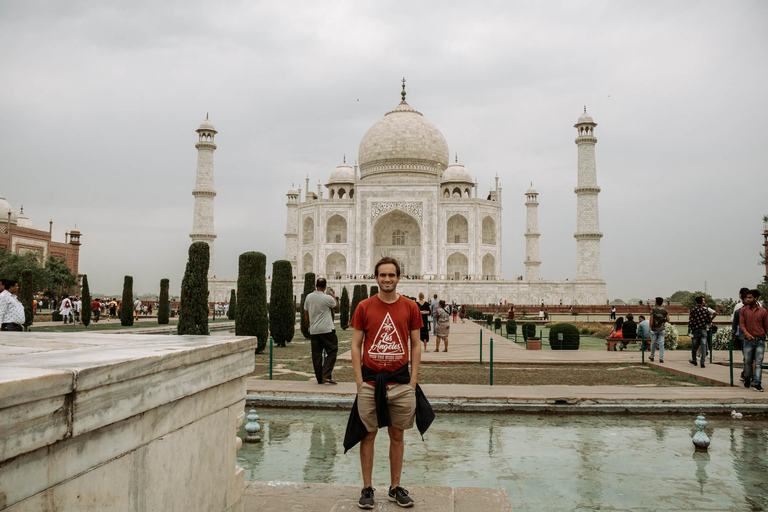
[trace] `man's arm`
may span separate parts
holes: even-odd
[[[339,302],[334,293],[332,292],[334,291],[329,291],[329,294],[328,294],[334,301],[334,305],[330,308],[335,310],[339,308]]]
[[[749,307],[742,307],[739,314],[739,323],[740,329],[744,335],[746,339],[750,340],[754,339],[752,335],[746,330],[746,317],[749,313]]]
[[[304,310],[303,312],[303,316],[306,324],[309,325],[310,325],[310,320],[309,315],[307,310]]]
[[[411,347],[410,351],[411,355],[411,379],[410,384],[415,390],[418,379],[418,374],[421,356],[421,350],[420,329],[410,330]],[[353,361],[354,359],[354,351],[353,353]]]
[[[361,368],[362,364],[362,348],[364,336],[364,332],[354,328],[351,347],[351,355],[352,363],[358,392],[363,383],[362,370]]]

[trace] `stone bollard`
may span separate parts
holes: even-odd
[[[247,422],[245,428],[247,434],[244,441],[251,443],[259,442],[262,440],[258,434],[258,432],[262,429],[257,421],[259,417],[255,409],[250,409],[248,415],[246,416]]]
[[[704,414],[700,414],[694,422],[699,431],[692,436],[692,441],[695,446],[696,451],[701,451],[706,452],[710,443],[710,439],[704,431],[705,428],[708,424],[703,415]]]

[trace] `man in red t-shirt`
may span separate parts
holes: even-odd
[[[372,486],[372,473],[375,437],[383,419],[378,417],[377,406],[385,408],[383,412],[389,412],[389,422],[383,421],[387,425],[390,442],[390,464],[391,482],[388,499],[403,507],[413,506],[414,501],[400,485],[404,448],[404,430],[412,428],[416,409],[415,391],[421,354],[420,331],[422,324],[421,313],[417,303],[397,294],[396,288],[401,276],[399,263],[393,258],[384,257],[375,265],[375,276],[379,289],[378,294],[363,301],[357,306],[350,324],[354,328],[351,351],[358,392],[358,409],[360,417],[368,432],[367,436],[361,442],[360,454],[364,485],[358,504],[359,508],[374,509],[374,492]],[[375,394],[379,386],[387,388],[383,403],[377,401]],[[409,375],[408,370],[409,360],[411,364]]]
[[[101,309],[101,304],[98,299],[94,299],[91,304],[92,311],[93,315],[94,323],[97,323],[99,320]]]

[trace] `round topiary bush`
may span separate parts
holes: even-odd
[[[536,324],[529,322],[527,322],[522,325],[521,331],[524,339],[535,338],[536,336]]]
[[[494,320],[494,328],[497,330],[501,329],[502,323],[501,318],[497,317]]]
[[[516,324],[515,320],[509,318],[506,322],[506,331],[508,335],[512,335],[516,334]]]
[[[563,323],[559,323],[552,326],[549,332],[549,341],[551,350],[578,350],[580,344],[578,328],[571,324]],[[559,339],[562,333],[562,341]]]
[[[665,342],[664,340],[666,350],[676,350],[678,346],[678,332],[677,328],[673,325],[667,321],[664,328],[665,332]]]
[[[715,350],[728,350],[732,331],[730,327],[724,326],[726,327],[720,327],[714,335],[712,341],[712,348]],[[733,351],[739,351],[743,350],[743,345],[742,340],[735,338],[733,344]]]
[[[486,324],[491,325],[493,324],[493,319],[494,319],[493,315],[486,315]]]

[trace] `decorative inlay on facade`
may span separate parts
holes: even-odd
[[[398,209],[413,214],[419,221],[423,223],[423,210],[421,202],[371,202],[371,220],[374,220],[383,214],[387,213],[390,211]]]

